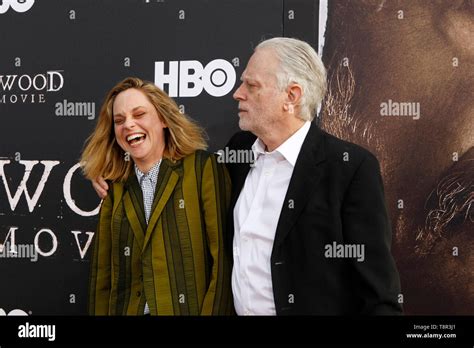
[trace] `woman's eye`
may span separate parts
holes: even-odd
[[[123,120],[121,119],[114,119],[114,124],[118,124],[116,125],[123,123]]]

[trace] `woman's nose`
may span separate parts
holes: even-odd
[[[134,122],[133,118],[127,118],[124,123],[125,128],[129,128],[129,129],[134,127],[135,125],[135,120]]]

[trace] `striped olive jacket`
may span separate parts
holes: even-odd
[[[89,291],[89,313],[96,315],[143,315],[146,300],[149,306],[151,315],[220,315],[231,314],[233,310],[230,282],[230,261],[224,251],[223,235],[225,226],[225,219],[230,199],[230,180],[224,165],[217,162],[215,155],[200,150],[175,163],[164,159],[161,165],[148,227],[145,219],[142,192],[135,175],[131,175],[126,183],[114,183],[102,204],[92,257]]]

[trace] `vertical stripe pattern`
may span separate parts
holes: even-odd
[[[146,299],[152,315],[224,315],[232,313],[232,297],[230,283],[230,255],[225,255],[223,239],[226,215],[230,200],[230,180],[224,165],[216,161],[215,155],[204,151],[198,151],[175,164],[168,160],[162,160],[148,226],[146,222],[141,189],[134,174],[124,183],[114,183],[101,208],[99,222],[94,240],[89,289],[89,313],[96,315],[142,315]]]

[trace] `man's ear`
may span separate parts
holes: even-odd
[[[289,112],[293,113],[295,109],[300,103],[302,96],[303,93],[302,88],[299,84],[291,84],[287,89],[287,93],[286,100],[284,106],[285,111],[289,111]]]

